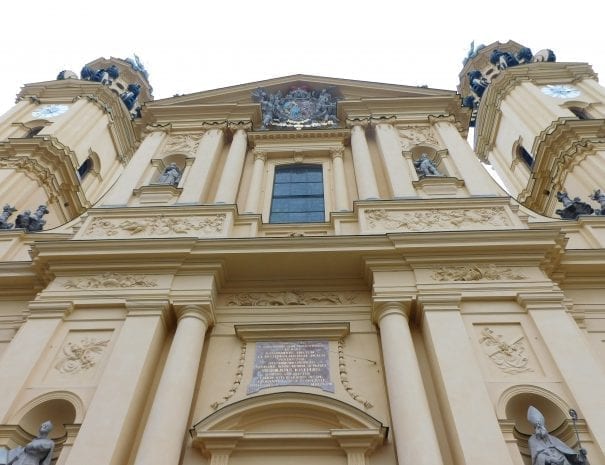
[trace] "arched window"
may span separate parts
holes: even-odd
[[[322,165],[315,165],[296,164],[275,167],[274,183],[269,223],[325,222],[325,216],[323,178]]]
[[[86,175],[92,169],[93,165],[93,163],[90,157],[89,157],[81,164],[77,171],[78,171],[79,178],[82,180]]]
[[[533,167],[534,161],[534,157],[521,145],[518,146],[517,153],[518,157],[531,169]]]
[[[581,120],[586,120],[591,119],[591,117],[589,113],[584,109],[579,107],[569,107],[568,109],[577,117]]]

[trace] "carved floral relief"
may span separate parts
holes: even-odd
[[[392,231],[462,230],[488,226],[501,228],[510,226],[511,223],[503,208],[454,209],[430,209],[418,211],[391,211],[384,209],[370,209],[364,211],[370,228]]]
[[[201,134],[186,134],[182,135],[172,135],[166,142],[163,148],[162,153],[173,153],[177,152],[187,154],[185,155],[194,154],[198,146],[202,136]]]
[[[356,302],[357,296],[353,294],[346,294],[327,292],[305,292],[297,290],[291,291],[255,293],[241,293],[229,295],[225,303],[230,306],[285,306],[308,305],[319,305],[323,304],[330,305],[341,305],[352,304]]]
[[[75,374],[89,370],[95,366],[102,356],[110,340],[93,337],[85,337],[76,342],[68,342],[63,346],[61,355],[59,360],[54,366],[55,370],[62,374]]]
[[[142,275],[124,274],[109,272],[94,276],[90,276],[77,278],[67,281],[63,285],[63,287],[70,289],[118,288],[149,287],[155,287],[159,284],[157,282]]]
[[[487,280],[491,281],[502,280],[519,280],[526,279],[526,276],[515,272],[510,268],[497,266],[493,264],[484,265],[470,264],[465,266],[459,266],[441,267],[433,271],[432,278],[437,281],[474,281]]]
[[[437,139],[429,126],[408,126],[408,127],[399,129],[399,133],[401,140],[401,145],[403,150],[407,150],[412,147],[423,144],[428,144],[437,147],[440,145]]]
[[[526,349],[523,343],[524,335],[516,336],[509,340],[505,340],[504,335],[496,334],[491,328],[485,327],[481,332],[479,343],[483,347],[486,354],[493,363],[502,371],[509,374],[515,374],[534,370],[528,366],[529,362],[529,358],[526,354]]]
[[[88,226],[84,235],[99,237],[105,236],[108,237],[120,235],[137,236],[162,236],[176,234],[209,235],[222,232],[226,218],[226,214],[218,214],[214,215],[177,217],[153,216],[128,220],[108,218],[95,217]]]

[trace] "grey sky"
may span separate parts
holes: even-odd
[[[188,2],[176,0],[159,4],[139,0],[122,3],[33,0],[26,8],[19,2],[3,3],[3,22],[0,32],[3,54],[4,71],[0,77],[0,113],[9,110],[22,83],[54,80],[61,69],[70,69],[78,73],[84,64],[100,56],[124,58],[137,53],[149,71],[156,99],[297,73],[407,85],[427,85],[434,88],[455,89],[458,75],[472,39],[478,44],[512,39],[536,51],[551,47],[559,61],[590,62],[597,73],[605,73],[605,50],[600,17],[593,11],[598,3],[590,1],[562,4],[541,0],[532,2],[512,0],[493,8],[490,2],[427,1],[410,3],[402,1],[344,2],[310,0],[305,2],[257,1]]]

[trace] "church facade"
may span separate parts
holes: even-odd
[[[0,188],[4,205],[0,220],[0,450],[23,458],[45,420],[54,423],[46,465],[192,465],[305,464],[311,459],[322,465],[516,465],[543,463],[547,454],[565,454],[569,463],[605,464],[605,193],[605,91],[588,63],[559,63],[550,49],[535,53],[512,41],[477,47],[465,58],[457,91],[296,75],[154,101],[146,70],[137,59],[97,59],[78,74],[63,70],[55,80],[23,85],[15,106],[0,117]],[[536,425],[544,427],[556,448],[535,438]],[[506,190],[488,172],[486,164],[494,168]]]

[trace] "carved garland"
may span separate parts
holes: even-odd
[[[226,304],[230,306],[285,306],[308,305],[326,304],[331,305],[340,305],[355,304],[357,297],[356,295],[347,295],[329,292],[317,293],[304,292],[297,290],[292,291],[259,293],[239,293],[228,296]]]
[[[222,399],[211,404],[211,408],[215,410],[217,409],[231,398],[235,394],[241,383],[243,376],[247,348],[247,344],[244,340],[241,345],[241,349],[236,373],[235,378],[231,387],[226,395],[222,397]]]
[[[392,212],[385,209],[369,209],[364,212],[371,228],[380,227],[387,230],[414,231],[422,231],[438,229],[466,229],[465,226],[472,225],[487,225],[501,227],[510,226],[511,224],[503,208],[480,208],[476,209],[464,209],[442,210],[434,209],[421,211],[401,212]]]
[[[133,220],[114,220],[107,218],[94,218],[86,230],[86,235],[99,236],[114,236],[120,233],[128,233],[132,235],[144,234],[151,235],[185,234],[196,233],[217,233],[223,230],[226,214],[218,214],[206,216],[181,218],[158,216],[149,217]]]
[[[348,379],[348,373],[345,360],[344,347],[344,339],[340,339],[338,342],[339,371],[340,380],[342,385],[347,392],[353,399],[361,404],[366,408],[372,408],[373,404],[364,398],[354,390],[350,383]]]
[[[112,288],[152,287],[154,287],[158,285],[156,281],[148,279],[144,276],[109,272],[96,276],[84,277],[71,280],[64,283],[62,287],[77,289]]]
[[[79,343],[68,342],[62,349],[64,357],[53,367],[62,374],[76,374],[80,372],[88,370],[94,367],[106,348],[110,341],[109,339],[99,339],[86,337],[81,339]]]
[[[512,268],[499,267],[493,264],[487,265],[471,265],[463,266],[443,267],[435,269],[432,275],[433,280],[440,281],[471,281],[488,280],[492,281],[499,280],[517,280],[528,279],[525,275],[513,272]]]

